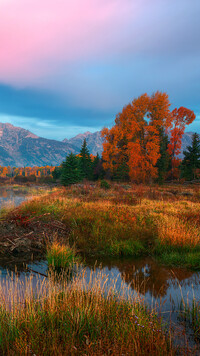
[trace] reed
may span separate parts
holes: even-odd
[[[80,259],[76,256],[75,250],[68,245],[61,244],[58,242],[54,242],[48,246],[47,249],[47,260],[49,267],[55,269],[60,270],[64,269],[71,270],[76,262]]]
[[[193,296],[192,304],[187,301],[182,300],[180,307],[180,311],[179,316],[182,321],[186,323],[189,327],[193,329],[194,333],[194,337],[196,340],[200,340],[200,301],[196,300],[195,296]]]
[[[64,277],[59,281],[52,275],[47,279],[38,281],[37,287],[33,286],[33,281],[30,277],[22,286],[17,279],[8,280],[5,284],[0,286],[0,355],[26,355],[30,354],[41,355],[130,355],[173,355],[175,351],[171,344],[169,334],[167,338],[163,330],[161,321],[153,312],[149,312],[138,296],[125,293],[122,288],[120,296],[115,289],[115,280],[108,290],[106,286],[107,277],[101,273],[95,277],[91,275],[89,283],[84,282],[84,278],[87,271],[83,270],[80,276],[73,279],[71,284]],[[10,289],[10,294],[5,292]]]

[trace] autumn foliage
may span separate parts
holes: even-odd
[[[129,176],[132,181],[141,182],[147,182],[158,175],[158,169],[156,165],[161,156],[160,149],[163,132],[170,135],[170,142],[168,146],[168,151],[172,158],[172,167],[174,168],[179,161],[176,156],[180,153],[182,135],[186,125],[190,124],[195,118],[195,114],[190,110],[182,107],[171,112],[169,99],[166,93],[157,92],[151,96],[144,94],[134,100],[129,104],[123,108],[122,112],[117,115],[115,120],[115,124],[110,130],[105,127],[102,131],[102,135],[105,139],[103,146],[103,152],[104,168],[111,171],[112,173],[119,169],[126,166],[129,172]]]
[[[178,108],[180,109],[175,109],[172,111],[172,115],[173,121],[172,119],[171,134],[171,138],[168,147],[169,154],[172,156],[172,176],[176,178],[178,175],[178,167],[180,163],[180,159],[176,156],[180,155],[181,149],[182,138],[185,130],[185,126],[188,125],[194,121],[195,117],[195,115],[193,111],[183,107]]]
[[[13,167],[7,166],[9,167],[4,167],[0,166],[0,177],[33,177],[37,178],[46,177],[52,177],[52,172],[54,171],[55,167],[56,166],[47,166],[49,165],[41,167],[36,166],[32,167]]]

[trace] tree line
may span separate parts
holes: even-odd
[[[56,166],[52,166],[46,165],[48,166],[21,167],[1,166],[0,167],[0,176],[1,180],[11,179],[16,182],[24,183],[29,182],[36,182],[36,180],[39,182],[45,182],[47,183],[52,181],[53,179],[52,172],[54,171],[55,167]]]
[[[84,179],[91,181],[94,181],[106,178],[110,180],[121,181],[130,181],[130,178],[128,174],[128,170],[126,166],[122,164],[111,176],[109,169],[104,169],[105,161],[98,155],[92,159],[87,148],[86,140],[84,140],[80,155],[77,156],[71,153],[66,158],[66,159],[60,167],[55,167],[53,174],[54,181],[55,180],[59,179],[63,185],[68,185],[80,182]],[[176,167],[176,178],[180,178],[189,181],[197,179],[200,179],[200,139],[198,134],[194,133],[192,136],[192,141],[191,145],[187,147],[185,151],[183,151],[183,159]],[[166,147],[166,143],[171,141],[165,136],[165,140],[163,140],[161,149],[163,149],[162,154],[157,163],[158,173],[157,179],[154,180],[159,183],[163,183],[165,179],[169,180],[172,179],[171,173],[172,167],[172,158],[167,151],[164,151],[163,147]]]

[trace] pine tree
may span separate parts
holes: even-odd
[[[199,135],[196,133],[194,133],[192,137],[192,142],[191,146],[188,146],[186,151],[183,152],[184,156],[181,166],[182,173],[182,177],[186,178],[187,180],[191,180],[196,178],[196,170],[199,169],[200,169],[200,142]]]
[[[157,178],[159,183],[163,183],[165,180],[167,176],[168,171],[171,169],[171,158],[169,154],[168,149],[169,140],[168,136],[165,132],[163,128],[161,128],[160,131],[160,157],[157,162],[156,166],[158,169],[158,178]]]
[[[94,161],[92,163],[93,176],[93,180],[103,179],[102,178],[104,177],[105,173],[104,169],[103,168],[102,159],[100,157],[98,153],[97,152],[97,156],[95,156]]]
[[[79,157],[79,166],[82,179],[88,179],[88,180],[92,179],[92,162],[89,151],[87,147],[87,143],[85,138],[84,140],[81,149]]]
[[[70,153],[66,158],[67,159],[63,162],[62,166],[61,183],[66,186],[69,185],[79,182],[81,180],[79,167],[78,160],[78,159],[74,154]]]
[[[60,178],[62,173],[62,167],[55,167],[54,171],[52,173],[53,179],[56,180]]]
[[[118,164],[116,168],[113,172],[113,180],[117,181],[126,182],[130,180],[129,177],[129,167],[126,161],[124,159],[124,163],[123,161],[119,166]]]

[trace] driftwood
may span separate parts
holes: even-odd
[[[6,254],[10,255],[25,254],[27,253],[30,254],[34,252],[43,254],[46,249],[46,244],[57,236],[61,241],[64,237],[65,241],[69,233],[69,229],[62,221],[45,219],[45,216],[49,216],[49,213],[46,213],[39,216],[29,217],[31,216],[24,216],[19,213],[18,208],[5,220],[0,220],[0,256]]]
[[[6,253],[13,254],[32,252],[42,252],[44,249],[44,243],[40,240],[42,239],[35,240],[37,239],[32,239],[25,234],[20,237],[11,235],[5,236],[1,236],[0,245],[0,254],[4,254]]]
[[[49,277],[47,275],[40,272],[34,270],[28,267],[27,266],[27,270],[30,272],[38,274],[45,277]]]

